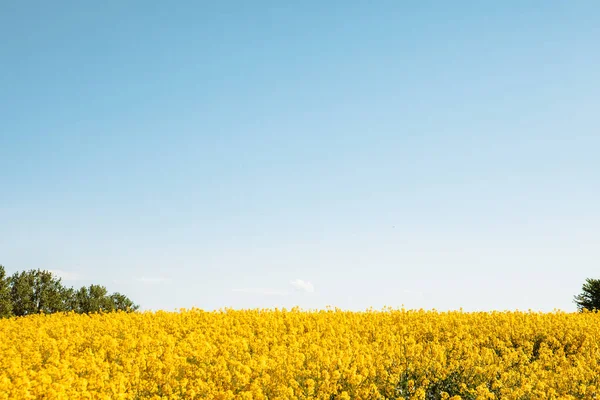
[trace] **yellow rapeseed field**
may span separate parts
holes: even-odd
[[[481,313],[392,310],[353,312],[332,309],[320,311],[284,310],[225,310],[212,312],[194,309],[177,312],[116,313],[89,315],[66,314],[38,315],[0,320],[0,399],[398,399],[595,399],[600,392],[600,315],[596,313],[571,313],[501,312]]]

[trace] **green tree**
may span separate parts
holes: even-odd
[[[93,284],[88,287],[82,287],[74,293],[74,302],[75,306],[74,310],[78,313],[108,312],[120,310],[127,311],[135,311],[140,307],[136,305],[128,298],[120,293],[114,293],[109,295],[107,289],[103,286]]]
[[[71,287],[72,288],[66,288],[64,292],[64,307],[66,311],[72,311],[77,312],[78,308],[78,305],[76,295],[77,291]]]
[[[132,300],[131,300],[121,293],[116,292],[112,294],[111,293],[110,298],[113,304],[115,310],[119,310],[131,312],[135,311],[139,309],[139,305],[134,304]]]
[[[92,284],[88,287],[83,287],[77,290],[63,286],[60,278],[45,270],[33,270],[14,273],[11,277],[7,277],[4,268],[0,264],[0,318],[13,316],[24,316],[33,314],[72,311],[79,313],[108,312],[119,310],[132,312],[138,310],[139,306],[133,303],[129,298],[117,292],[110,294],[104,286]]]
[[[1,264],[0,267],[0,318],[3,318],[12,316],[12,306],[10,288],[10,282],[5,270]]]
[[[79,313],[89,313],[102,311],[106,312],[113,311],[112,303],[109,299],[107,289],[102,286],[93,284],[88,287],[83,287],[76,291],[77,307],[76,311]]]
[[[582,287],[582,292],[574,297],[574,301],[576,304],[579,311],[587,310],[591,311],[596,310],[600,310],[600,279],[587,278],[585,282]]]
[[[12,311],[15,316],[22,316],[40,313],[52,313],[64,311],[68,311],[66,299],[69,292],[63,286],[60,278],[56,278],[51,272],[39,270],[17,272],[10,277],[10,292],[12,307]]]

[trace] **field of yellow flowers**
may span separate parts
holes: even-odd
[[[177,312],[112,313],[88,315],[66,314],[38,315],[0,320],[0,399],[361,399],[594,399],[600,392],[600,313],[571,313],[499,312],[481,313],[392,310],[353,312],[331,309],[319,311],[285,310],[225,310],[210,312],[194,309]]]

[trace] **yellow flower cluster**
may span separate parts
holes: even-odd
[[[176,312],[115,313],[88,315],[66,314],[40,315],[0,320],[0,399],[367,399],[477,399],[593,399],[600,395],[600,313],[568,313],[502,312],[480,313],[392,310],[353,312],[331,309],[319,311],[285,310],[222,310],[214,313],[193,309]]]

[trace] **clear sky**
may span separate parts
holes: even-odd
[[[0,261],[9,272],[37,268],[55,270],[69,287],[98,283],[129,296],[145,309],[283,307],[321,308],[329,305],[347,309],[393,307],[480,310],[576,310],[572,300],[586,277],[600,277],[600,5],[596,1],[254,1],[100,1],[0,1]]]

